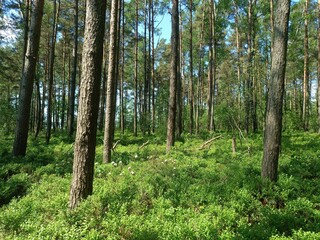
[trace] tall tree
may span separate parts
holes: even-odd
[[[138,52],[139,34],[138,30],[139,22],[139,1],[137,0],[135,2],[135,36],[134,43],[135,41],[134,54],[134,105],[133,124],[134,124],[133,128],[134,136],[137,136],[138,115]]]
[[[74,24],[73,41],[72,72],[72,73],[70,81],[70,90],[68,104],[69,104],[68,108],[68,122],[67,126],[68,130],[68,135],[71,137],[74,132],[74,124],[75,104],[75,96],[76,80],[78,61],[78,31],[79,7],[78,0],[75,0],[74,5]]]
[[[117,65],[118,46],[117,42],[118,28],[118,0],[113,0],[111,6],[110,27],[110,31],[109,54],[109,58],[108,75],[106,91],[106,105],[105,124],[104,137],[103,160],[106,164],[107,163],[111,162],[111,152],[113,141],[114,132],[115,116],[116,99],[115,98],[116,91],[117,71]]]
[[[33,3],[33,9],[31,23],[30,27],[30,31],[28,35],[28,41],[27,48],[24,60],[24,68],[22,76],[20,85],[19,102],[19,107],[18,111],[16,128],[15,137],[13,148],[13,156],[24,156],[26,153],[29,125],[31,102],[35,73],[36,69],[36,65],[38,57],[40,37],[44,3],[44,0],[34,0]]]
[[[189,65],[190,71],[189,90],[190,91],[189,96],[189,109],[190,107],[189,119],[190,123],[189,128],[189,132],[191,135],[194,129],[194,92],[193,73],[193,0],[189,0],[189,13],[190,23],[189,34],[190,40],[189,44],[190,58],[190,67]]]
[[[167,142],[166,149],[168,153],[173,145],[174,147],[175,137],[175,129],[176,107],[176,88],[178,75],[179,53],[179,13],[178,9],[179,5],[178,0],[172,0],[172,21],[171,44],[171,66],[169,98],[168,114],[167,131]]]
[[[86,198],[92,194],[96,137],[97,122],[99,103],[99,97],[101,76],[103,52],[103,42],[105,23],[106,1],[94,0],[86,2],[86,7],[85,34],[82,56],[82,70],[80,90],[79,105],[76,138],[74,148],[74,153],[73,174],[70,195],[69,207],[73,209],[78,206],[81,200]]]
[[[246,133],[248,133],[250,128],[250,125],[255,126],[255,123],[256,119],[254,119],[255,114],[253,112],[254,109],[253,104],[253,93],[254,89],[253,84],[253,63],[254,47],[253,43],[254,37],[254,15],[253,17],[254,12],[254,8],[256,4],[256,0],[249,0],[248,2],[247,19],[248,23],[247,40],[247,63],[248,61],[247,70],[247,76],[245,84],[245,127]],[[253,131],[255,132],[256,131],[255,127],[253,127]]]
[[[209,64],[208,85],[208,96],[207,100],[208,104],[208,130],[211,131],[215,131],[214,114],[214,94],[215,90],[216,74],[216,47],[215,30],[216,26],[215,15],[215,4],[214,0],[210,0],[210,34],[209,55]]]
[[[304,17],[304,58],[303,79],[303,106],[302,113],[303,127],[305,131],[308,130],[309,120],[309,107],[310,103],[309,82],[309,49],[308,18],[308,12],[309,0],[305,0]]]
[[[278,163],[281,141],[282,119],[283,100],[284,84],[286,64],[288,32],[288,27],[290,8],[290,0],[278,0],[276,4],[275,20],[275,25],[277,28],[273,36],[273,47],[272,58],[271,75],[266,114],[266,126],[264,134],[264,147],[262,165],[262,177],[276,182],[278,178]]]
[[[124,93],[125,95],[124,88],[124,79],[125,67],[124,69],[125,63],[125,21],[124,16],[125,18],[124,9],[124,4],[125,4],[124,0],[120,0],[122,1],[122,9],[120,9],[121,19],[121,26],[122,24],[121,31],[121,64],[120,83],[120,87],[119,85],[120,91],[120,119],[120,130],[122,134],[124,133],[125,125],[125,105],[124,100],[125,98]]]
[[[47,117],[47,124],[46,141],[47,145],[49,143],[51,136],[52,121],[53,103],[53,95],[54,75],[54,69],[55,53],[55,49],[57,33],[58,20],[60,4],[60,0],[58,3],[58,9],[57,6],[57,0],[53,0],[53,15],[52,30],[52,34],[50,40],[50,54],[49,58],[48,87],[48,96]]]

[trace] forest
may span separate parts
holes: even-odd
[[[0,0],[0,239],[169,239],[268,239],[275,240],[298,239],[320,239],[320,0],[87,0]]]

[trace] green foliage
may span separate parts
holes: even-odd
[[[211,146],[198,150],[204,141],[213,136],[203,136],[204,139],[185,134],[169,154],[165,154],[165,145],[162,138],[152,136],[148,138],[134,138],[130,135],[115,135],[121,140],[113,153],[114,162],[110,164],[102,164],[102,144],[98,141],[93,195],[81,203],[79,207],[73,211],[68,210],[68,198],[71,179],[72,147],[64,137],[54,137],[50,146],[43,146],[39,140],[31,139],[29,155],[25,158],[13,159],[6,149],[8,145],[3,141],[0,177],[2,182],[1,196],[7,196],[10,202],[1,207],[0,216],[0,239],[7,239],[275,239],[320,239],[319,172],[319,154],[315,150],[320,142],[317,134],[289,133],[284,136],[280,166],[279,182],[275,184],[261,181],[260,168],[262,141],[261,136],[253,135],[241,144],[238,138],[238,151],[234,156],[231,151],[231,136],[225,133],[221,133],[224,137],[213,142]],[[22,186],[24,191],[23,195],[15,195],[12,200],[9,195]],[[148,140],[148,144],[139,149]],[[250,152],[246,146],[250,144]]]

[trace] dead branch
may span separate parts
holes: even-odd
[[[145,147],[145,146],[149,144],[150,141],[148,139],[148,141],[142,144],[138,149],[140,150]]]
[[[207,145],[209,149],[213,141],[218,139],[222,138],[222,135],[218,135],[220,136],[217,136],[209,140],[208,140],[201,145],[198,149],[199,150],[201,150],[204,149]]]
[[[117,139],[117,142],[113,145],[112,150],[113,151],[115,151],[115,149],[119,143],[120,142],[120,138],[118,141]]]

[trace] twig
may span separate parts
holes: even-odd
[[[218,135],[220,136],[217,136],[209,140],[208,140],[201,145],[198,149],[198,150],[202,150],[203,149],[208,145],[209,145],[209,149],[213,141],[218,139],[223,137],[221,136],[223,135]]]
[[[150,141],[148,139],[148,141],[142,144],[138,149],[140,150],[144,147],[149,144]]]
[[[120,142],[120,138],[118,141],[117,139],[117,142],[113,145],[112,150],[113,151],[115,151],[115,149],[119,143]]]

